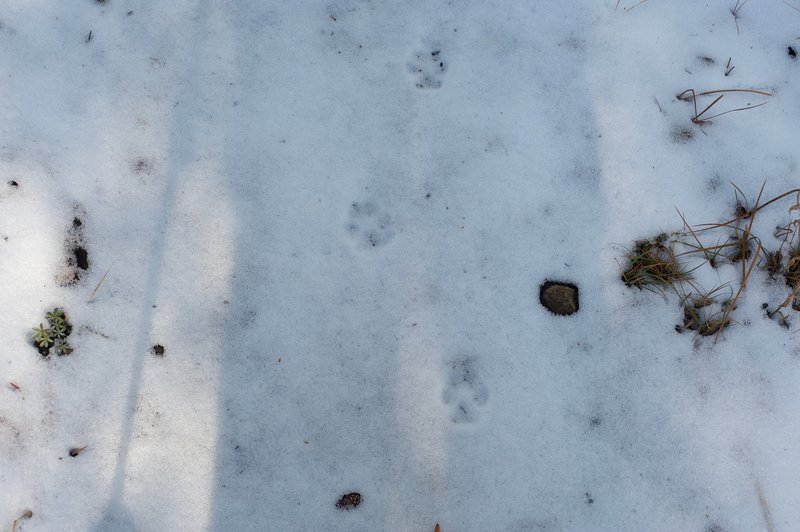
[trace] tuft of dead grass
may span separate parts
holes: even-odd
[[[782,270],[783,258],[783,254],[781,249],[773,251],[765,250],[764,249],[762,269],[766,271],[770,279],[774,279]]]
[[[683,325],[676,325],[676,332],[683,332],[689,330],[694,331],[701,336],[711,336],[719,333],[731,323],[730,317],[726,315],[726,310],[730,303],[730,297],[720,301],[717,293],[730,286],[725,283],[708,292],[695,294],[691,293],[683,300]]]
[[[674,245],[667,234],[661,234],[654,238],[637,241],[634,246],[626,255],[627,264],[621,274],[622,281],[629,287],[660,289],[672,287],[676,284],[690,279],[690,274],[678,260],[674,250]]]
[[[666,288],[679,295],[683,316],[683,323],[675,327],[678,332],[693,331],[699,336],[718,338],[734,322],[733,315],[757,265],[773,279],[782,277],[790,291],[787,297],[770,311],[769,304],[764,304],[767,316],[788,328],[789,318],[784,312],[788,307],[800,312],[800,219],[795,219],[778,228],[773,236],[781,242],[777,249],[769,250],[765,248],[761,238],[753,230],[756,217],[762,209],[794,194],[795,201],[789,208],[790,215],[800,215],[800,188],[788,191],[763,202],[764,182],[752,206],[743,192],[734,184],[736,200],[732,218],[724,222],[690,225],[681,211],[677,211],[683,223],[683,230],[669,235],[664,233],[654,238],[637,241],[626,253],[627,262],[621,273],[621,279],[627,286],[648,289],[663,293]],[[722,261],[737,265],[738,278],[705,292],[692,278],[692,271],[706,264],[715,269]],[[730,290],[726,297],[721,297],[724,288]],[[715,244],[705,244],[711,238],[716,238]],[[720,233],[728,235],[721,244]]]

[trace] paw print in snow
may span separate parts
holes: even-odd
[[[443,401],[452,407],[451,418],[455,424],[468,424],[477,422],[489,397],[488,390],[476,373],[476,362],[474,358],[467,357],[454,360],[450,363],[448,379],[443,395]]]
[[[447,66],[440,49],[435,49],[428,52],[419,52],[415,53],[413,58],[408,64],[408,69],[410,73],[415,75],[416,79],[415,86],[419,89],[438,89],[442,87],[441,75],[446,71]]]
[[[357,247],[365,249],[372,249],[382,247],[390,242],[394,234],[391,221],[388,212],[377,204],[371,201],[353,202],[351,206],[347,226],[347,232]]]

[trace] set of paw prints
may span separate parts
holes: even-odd
[[[350,207],[346,227],[347,234],[355,247],[364,250],[376,250],[385,246],[391,241],[394,235],[394,230],[392,221],[388,211],[380,203],[373,201],[364,201],[360,202],[353,202]]]
[[[408,62],[407,66],[408,72],[415,76],[415,86],[419,89],[439,89],[442,85],[442,78],[447,69],[447,64],[440,49],[433,49],[429,51],[418,51],[414,53],[412,59]]]
[[[456,424],[472,424],[478,422],[482,416],[489,397],[488,389],[480,376],[476,359],[472,357],[462,357],[451,360],[447,367],[447,377],[442,397],[443,402],[450,407],[450,420]]]
[[[477,361],[474,357],[465,356],[452,359],[447,366],[447,374],[442,397],[443,402],[450,407],[449,416],[454,424],[475,424],[480,418],[489,398],[488,388],[480,377]],[[353,202],[350,207],[346,227],[347,233],[355,248],[366,251],[374,251],[387,245],[392,239],[394,235],[393,223],[387,210],[378,202],[370,201]]]

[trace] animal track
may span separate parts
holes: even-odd
[[[387,211],[377,203],[370,201],[353,202],[350,209],[347,226],[347,232],[358,248],[369,249],[382,247],[389,243],[394,234],[390,217]]]
[[[442,85],[441,75],[447,70],[447,65],[440,49],[436,48],[427,52],[419,51],[414,54],[413,58],[407,65],[409,73],[414,74],[416,78],[415,86],[419,89],[439,89]]]
[[[472,357],[463,357],[452,360],[449,365],[449,373],[446,386],[443,395],[444,402],[452,407],[451,416],[452,421],[457,424],[468,424],[477,422],[480,417],[489,397],[488,390],[476,372],[477,361]]]
[[[136,174],[141,175],[150,175],[153,168],[153,162],[146,158],[140,157],[131,163],[131,171]]]

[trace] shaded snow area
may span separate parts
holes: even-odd
[[[539,1],[534,2],[333,0],[324,2],[74,0],[4,0],[0,13],[0,529],[18,531],[435,531],[717,531],[800,530],[800,313],[780,304],[791,292],[779,270],[770,278],[760,254],[782,247],[785,274],[797,243],[795,193],[755,211],[768,200],[798,186],[800,2],[663,0]],[[630,254],[652,238],[657,254],[674,245],[692,285],[628,287],[621,278]],[[56,307],[64,311],[71,354],[42,356],[32,340],[32,328],[59,329]],[[686,318],[682,302],[703,313],[698,287],[712,291],[728,324],[711,330]],[[539,302],[546,282],[568,296],[579,289],[579,305],[558,315]],[[729,238],[744,231],[758,236],[746,258],[736,262]],[[726,222],[738,215],[738,224],[690,234],[683,225]],[[697,252],[695,238],[722,253],[714,268]]]

